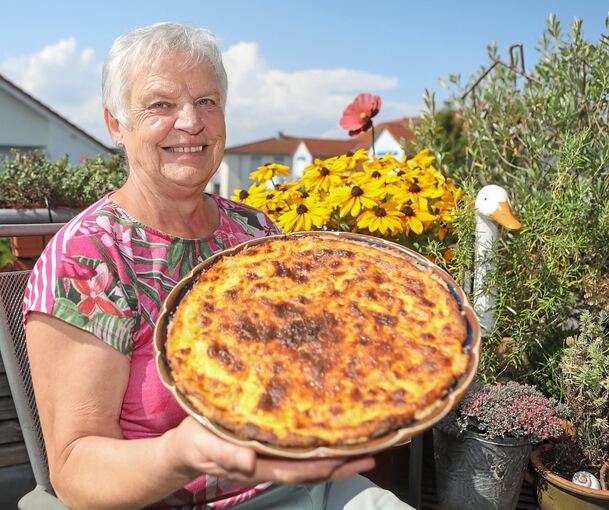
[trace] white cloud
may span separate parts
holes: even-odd
[[[260,53],[256,42],[242,42],[229,47],[224,53],[224,60],[229,78],[229,91],[226,116],[229,146],[274,136],[280,131],[293,135],[344,138],[347,134],[337,125],[342,111],[359,92],[381,93],[398,86],[398,78],[345,68],[327,69],[309,69],[290,72],[270,67]],[[94,136],[109,144],[109,138],[102,120],[100,87],[102,62],[91,48],[79,49],[75,37],[69,37],[30,55],[11,57],[0,63],[0,71],[22,88]],[[391,119],[418,114],[422,105],[384,101],[379,119]]]
[[[377,93],[395,88],[398,84],[397,78],[344,68],[330,69],[311,69],[289,72],[271,68],[259,53],[257,44],[253,42],[232,45],[223,55],[229,79],[229,89],[227,109],[227,124],[229,132],[228,146],[276,135],[278,130],[292,135],[344,138],[347,134],[337,125],[343,110],[358,93],[365,92]],[[421,109],[421,105],[398,102],[383,102],[382,118],[389,120],[417,114]]]
[[[105,143],[110,143],[102,118],[100,85],[101,81],[101,62],[96,56],[94,50],[90,48],[78,49],[76,39],[71,36],[54,44],[46,46],[40,51],[30,55],[11,57],[0,63],[0,71],[15,83],[36,98]]]

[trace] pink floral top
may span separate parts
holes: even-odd
[[[173,237],[153,229],[132,218],[107,195],[84,211],[59,231],[49,244],[34,268],[27,287],[24,303],[24,316],[33,311],[47,313],[89,332],[130,358],[131,368],[120,416],[120,426],[125,438],[131,439],[157,436],[179,424],[186,415],[162,384],[157,374],[153,358],[152,338],[155,322],[164,299],[177,282],[196,265],[218,251],[229,248],[249,239],[277,233],[277,229],[263,213],[255,209],[212,195],[220,210],[220,225],[210,237],[196,240]],[[202,476],[168,499],[160,506],[187,504],[189,508],[226,508],[251,497],[268,486],[245,487],[241,484],[211,476]]]

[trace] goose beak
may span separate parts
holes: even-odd
[[[522,226],[520,222],[514,217],[510,206],[508,202],[499,202],[498,207],[490,216],[493,220],[508,230],[519,230]]]

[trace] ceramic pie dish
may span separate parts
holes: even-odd
[[[162,382],[185,411],[218,436],[233,443],[250,447],[262,454],[290,458],[309,458],[333,456],[352,456],[374,453],[409,441],[411,437],[429,428],[449,412],[458,402],[473,379],[479,362],[480,332],[476,316],[464,293],[448,273],[414,251],[393,243],[373,237],[341,232],[299,232],[250,240],[231,249],[218,253],[201,263],[180,281],[167,297],[157,321],[154,338],[155,363]],[[231,257],[243,250],[279,239],[303,238],[342,239],[357,243],[372,250],[386,250],[430,271],[445,286],[464,320],[466,332],[462,344],[463,352],[467,354],[466,368],[451,387],[432,403],[416,413],[415,418],[400,428],[357,444],[306,447],[280,446],[262,441],[244,438],[204,416],[177,387],[166,353],[167,330],[175,310],[193,286],[198,276],[224,257]]]

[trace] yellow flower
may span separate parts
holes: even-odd
[[[366,229],[372,233],[379,231],[383,236],[387,233],[395,235],[403,230],[402,223],[404,215],[397,207],[396,202],[388,202],[388,203],[376,205],[373,209],[364,211],[357,219],[357,228]]]
[[[436,220],[437,217],[425,211],[421,210],[414,203],[410,203],[401,207],[401,211],[403,214],[404,220],[403,227],[404,225],[404,230],[408,235],[411,230],[417,234],[421,234],[425,228],[423,223],[430,223]]]
[[[435,156],[430,156],[431,151],[428,149],[424,149],[418,153],[412,158],[407,160],[408,166],[413,169],[417,167],[424,169],[430,166],[433,161],[435,160]]]
[[[432,185],[426,185],[422,182],[419,182],[418,178],[410,178],[407,176],[391,188],[391,193],[397,201],[404,203],[411,201],[416,204],[418,209],[424,210],[428,208],[428,199],[433,199],[441,197],[444,193],[443,188]]]
[[[367,149],[359,149],[354,153],[350,152],[346,154],[341,155],[337,158],[330,158],[336,160],[334,164],[339,165],[344,165],[344,170],[351,171],[356,167],[359,161],[364,161],[368,160],[368,153]],[[329,162],[332,160],[327,160],[325,161]]]
[[[259,185],[253,184],[246,190],[244,189],[234,189],[232,197],[231,195],[231,200],[251,205],[249,200],[252,195],[256,195],[265,191],[266,188],[264,184]]]
[[[396,182],[399,178],[395,172],[396,166],[392,164],[387,164],[387,159],[381,160],[375,158],[371,161],[367,161],[362,164],[363,171],[353,172],[349,177],[349,181],[361,186],[363,184],[370,181],[378,181],[383,184],[390,184]]]
[[[247,204],[253,207],[261,209],[265,211],[271,211],[279,207],[283,206],[283,198],[281,193],[276,191],[263,189],[258,193],[249,195]]]
[[[294,232],[306,230],[311,230],[312,226],[319,227],[323,226],[328,220],[330,215],[330,210],[322,204],[318,203],[310,196],[302,203],[291,206],[289,210],[281,215],[277,222],[284,232]]]
[[[342,161],[335,157],[325,161],[317,159],[315,159],[314,163],[304,168],[301,180],[309,190],[316,190],[327,191],[332,187],[340,185],[343,179],[346,162]]]
[[[289,175],[291,170],[288,166],[274,163],[269,163],[259,167],[249,175],[250,179],[255,180],[261,183],[265,183],[272,179],[273,177],[285,175]]]
[[[339,216],[344,217],[349,214],[354,217],[358,216],[363,208],[372,209],[381,200],[386,192],[383,188],[383,183],[379,181],[364,182],[359,186],[336,188],[330,191],[330,195],[328,200],[331,205],[340,207]]]

